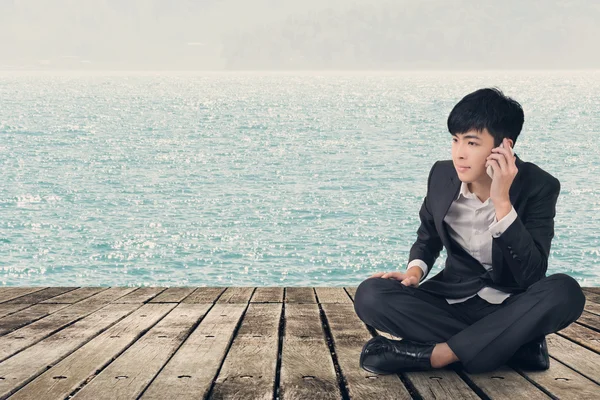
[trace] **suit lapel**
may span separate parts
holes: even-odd
[[[447,249],[450,243],[448,233],[443,220],[447,213],[452,203],[457,197],[462,183],[458,177],[456,169],[452,166],[449,172],[449,177],[444,186],[439,193],[439,198],[438,207],[436,207],[434,217],[435,224],[443,242]],[[521,190],[522,179],[521,178],[521,166],[523,162],[515,152],[516,159],[515,163],[519,171],[517,173],[509,191],[510,204],[515,205],[517,200],[517,197]]]

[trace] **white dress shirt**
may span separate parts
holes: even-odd
[[[467,183],[462,182],[458,196],[452,203],[444,220],[448,225],[449,235],[467,251],[470,255],[476,259],[488,270],[492,268],[492,237],[497,238],[517,219],[517,213],[513,206],[510,212],[499,221],[497,220],[494,205],[490,197],[483,204],[476,195],[469,191]],[[500,304],[512,294],[486,286],[474,295],[458,299],[446,299],[449,304],[462,302],[477,295],[492,304]],[[415,259],[408,264],[407,269],[417,265],[423,270],[424,277],[429,267],[423,260]]]

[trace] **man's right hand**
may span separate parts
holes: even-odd
[[[407,286],[411,286],[418,287],[423,271],[418,267],[412,267],[406,272],[395,271],[391,272],[379,272],[374,274],[369,278],[375,277],[379,277],[387,279],[395,279],[399,281],[403,284]]]

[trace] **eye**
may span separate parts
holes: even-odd
[[[470,145],[478,146],[479,145],[474,142],[471,141],[467,143]],[[458,141],[454,138],[452,138],[452,142],[455,143]]]

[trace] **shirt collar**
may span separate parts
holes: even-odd
[[[468,184],[464,182],[461,182],[461,185],[459,193],[456,199],[454,200],[458,200],[460,197],[462,193],[463,197],[467,198],[471,197],[471,193],[468,188]]]

